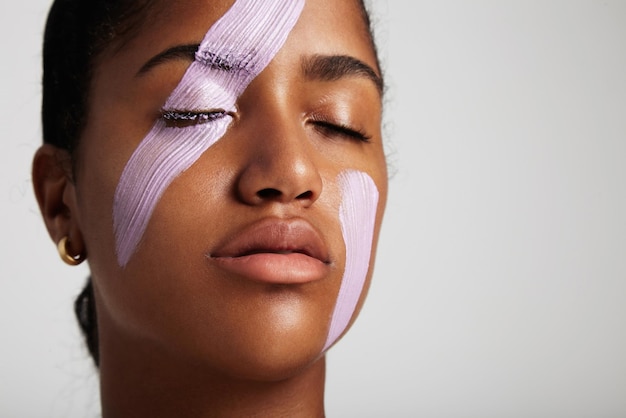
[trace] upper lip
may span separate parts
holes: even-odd
[[[306,220],[299,218],[286,220],[277,218],[267,218],[244,227],[207,255],[213,258],[234,258],[263,253],[274,253],[279,254],[300,253],[319,260],[326,264],[330,263],[328,249],[317,230]]]

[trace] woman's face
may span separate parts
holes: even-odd
[[[96,291],[98,314],[104,334],[140,344],[191,364],[201,364],[239,376],[260,378],[285,376],[317,359],[336,337],[329,337],[329,328],[341,335],[359,311],[369,285],[377,238],[387,194],[387,175],[381,135],[381,93],[369,69],[379,72],[357,1],[307,0],[294,27],[285,33],[286,39],[264,69],[244,85],[243,91],[229,90],[234,96],[233,110],[203,102],[192,94],[176,96],[177,109],[164,108],[181,82],[202,87],[215,82],[214,69],[185,76],[194,57],[175,47],[201,44],[210,27],[224,16],[234,1],[182,0],[164,2],[129,42],[108,51],[98,60],[91,85],[88,120],[78,151],[76,177],[76,218],[85,242]],[[155,148],[145,145],[153,140],[163,142],[164,133],[172,138],[165,153],[180,172],[166,177]],[[187,143],[214,135],[215,139],[184,167],[177,166]],[[201,120],[198,110],[211,111],[218,107],[229,112],[222,133],[215,133],[211,121]],[[132,225],[137,219],[145,221],[145,228],[123,235],[120,225]],[[194,110],[191,120],[165,120],[163,110],[180,119],[182,111]],[[340,299],[354,299],[354,304],[338,302],[342,281],[347,288]],[[251,49],[264,49],[265,36]],[[171,48],[178,52],[152,59]],[[164,179],[159,189],[151,179]],[[373,204],[371,215],[361,208]],[[341,309],[346,320],[334,318]],[[129,249],[119,249],[135,239]]]

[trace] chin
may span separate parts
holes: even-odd
[[[314,349],[306,350],[306,347],[290,347],[286,346],[278,347],[273,347],[268,350],[257,350],[253,352],[240,352],[234,362],[230,363],[229,374],[234,378],[245,380],[263,382],[276,382],[289,379],[302,374],[304,370],[312,366],[323,358],[323,353],[320,351],[322,344],[318,344],[320,349]]]
[[[220,348],[220,354],[217,363],[221,370],[235,378],[258,381],[280,381],[297,375],[323,358],[323,348],[328,330],[328,324],[319,322],[319,316],[309,313],[304,316],[305,310],[290,316],[291,310],[283,309],[280,313],[281,318],[274,317],[272,321],[261,318],[252,319],[244,329],[235,330]]]

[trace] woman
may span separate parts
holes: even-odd
[[[381,98],[383,86],[366,10],[359,0],[186,0],[54,1],[45,33],[43,110],[44,144],[35,155],[33,166],[34,188],[47,228],[64,261],[73,266],[87,259],[92,276],[76,307],[100,373],[103,417],[298,416],[324,416],[325,352],[346,332],[360,310],[371,278],[376,244],[387,195],[387,174],[381,135]]]

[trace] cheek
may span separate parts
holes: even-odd
[[[210,124],[209,129],[200,131],[192,128],[179,130],[166,127],[164,122],[159,122],[133,154],[123,173],[115,193],[113,212],[114,228],[116,239],[116,251],[120,266],[124,267],[134,252],[147,226],[149,220],[159,200],[172,181],[188,168],[216,141],[222,136],[227,128],[228,118]]]
[[[328,335],[324,350],[328,348],[338,339],[348,326],[360,299],[369,270],[372,247],[375,230],[379,193],[372,178],[363,172],[355,171],[344,171],[339,175],[338,180],[341,186],[342,201],[339,211],[339,215],[346,251],[345,266],[344,273],[332,318]]]

